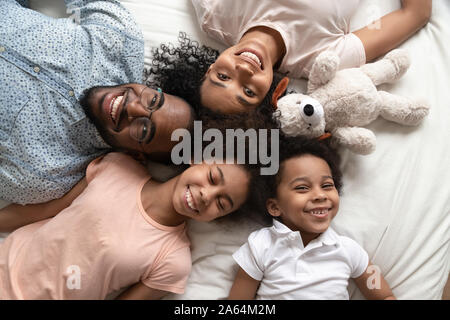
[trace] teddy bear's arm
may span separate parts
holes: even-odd
[[[334,52],[330,51],[324,51],[318,55],[311,69],[309,77],[308,86],[307,90],[309,94],[327,83],[332,79],[333,79],[338,69],[340,63],[340,59]]]
[[[412,99],[405,97],[395,95],[388,92],[383,91],[379,91],[380,103],[381,107],[380,114],[384,119],[398,123],[404,125],[410,125],[408,126],[418,125],[428,115],[429,111],[429,107],[427,103],[422,99]]]
[[[410,60],[407,51],[403,49],[395,49],[387,54],[384,58],[377,61],[377,62],[365,64],[366,65],[361,66],[361,71],[363,72],[371,79],[375,86],[385,83],[391,83],[397,80],[404,75],[408,69],[410,65]]]
[[[338,144],[347,148],[351,151],[355,153],[365,155],[370,153],[374,151],[376,146],[376,138],[373,132],[365,128],[357,127],[342,127],[335,129],[332,133],[332,137]]]

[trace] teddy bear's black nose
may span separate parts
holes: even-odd
[[[310,104],[306,104],[308,105],[305,105],[303,110],[305,114],[305,115],[310,116],[312,116],[314,113],[314,107]]]

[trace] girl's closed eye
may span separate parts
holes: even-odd
[[[216,184],[214,183],[216,183],[212,173],[212,169],[211,171],[210,169],[208,179],[211,184],[214,185]]]
[[[225,208],[220,198],[217,200],[217,205],[220,211],[225,211]]]
[[[298,191],[301,191],[305,192],[309,190],[309,187],[306,185],[297,185],[299,186],[295,186],[294,189]]]
[[[335,187],[334,183],[329,182],[324,184],[323,183],[322,188],[327,189],[333,189]]]

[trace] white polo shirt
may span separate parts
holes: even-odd
[[[331,227],[317,238],[311,241],[305,248],[298,230],[294,232],[280,222],[274,219],[272,227],[264,228],[251,233],[247,241],[238,251],[233,254],[233,258],[248,275],[257,280],[261,281],[260,286],[257,292],[256,299],[263,300],[281,299],[286,300],[309,300],[313,299],[317,300],[328,299],[345,300],[349,299],[347,288],[349,278],[356,278],[363,274],[369,263],[368,255],[360,245],[350,238],[338,235]]]
[[[318,54],[325,50],[333,50],[340,58],[340,68],[358,67],[364,64],[366,60],[364,47],[360,39],[350,31],[350,19],[359,5],[359,0],[323,0],[317,1],[301,0],[191,0],[195,9],[200,28],[211,37],[229,46],[237,44],[244,34],[250,29],[257,26],[265,26],[277,30],[285,42],[286,52],[278,71],[297,78],[303,77],[308,78],[313,63]]]

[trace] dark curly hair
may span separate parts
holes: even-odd
[[[342,172],[340,168],[340,157],[336,149],[332,147],[328,139],[320,141],[316,138],[312,139],[300,136],[296,137],[289,137],[283,136],[280,138],[279,151],[279,170],[277,174],[272,176],[268,176],[268,186],[270,190],[270,194],[269,197],[275,197],[276,191],[280,183],[283,172],[285,162],[290,159],[304,155],[312,155],[322,159],[327,162],[327,163],[330,168],[336,189],[340,194],[342,186]]]
[[[200,45],[197,41],[191,40],[186,33],[180,32],[178,38],[178,47],[171,44],[162,44],[158,47],[152,50],[152,64],[144,70],[144,82],[151,87],[160,87],[167,93],[181,97],[193,106],[194,110],[201,115],[206,113],[209,119],[221,120],[224,115],[217,112],[207,112],[205,109],[209,110],[201,102],[200,89],[209,66],[215,62],[219,55],[219,51],[204,45]],[[274,73],[274,76],[271,87],[260,105],[255,111],[268,122],[272,122],[272,115],[273,111],[270,100],[276,86],[282,77]]]
[[[277,174],[263,177],[263,182],[258,188],[258,190],[261,194],[259,200],[263,202],[258,205],[260,207],[264,206],[264,208],[261,212],[263,213],[261,218],[266,225],[271,225],[273,217],[269,215],[265,206],[267,199],[276,197],[277,190],[282,178],[285,162],[290,159],[304,155],[312,155],[320,158],[327,162],[327,163],[330,168],[335,186],[339,194],[341,194],[342,184],[342,172],[340,168],[340,157],[336,149],[332,146],[328,140],[319,141],[318,139],[311,139],[300,136],[296,137],[288,137],[281,135],[279,143],[279,169]]]
[[[265,210],[265,204],[262,197],[261,197],[263,193],[259,192],[258,191],[262,183],[264,183],[261,174],[260,176],[259,166],[255,165],[241,164],[241,165],[249,176],[250,180],[247,196],[242,206],[232,213],[228,215],[216,219],[216,222],[228,222],[232,221],[238,223],[238,224],[244,221],[244,219],[250,219],[256,221],[260,223],[266,223],[263,218],[260,217],[260,213]]]

